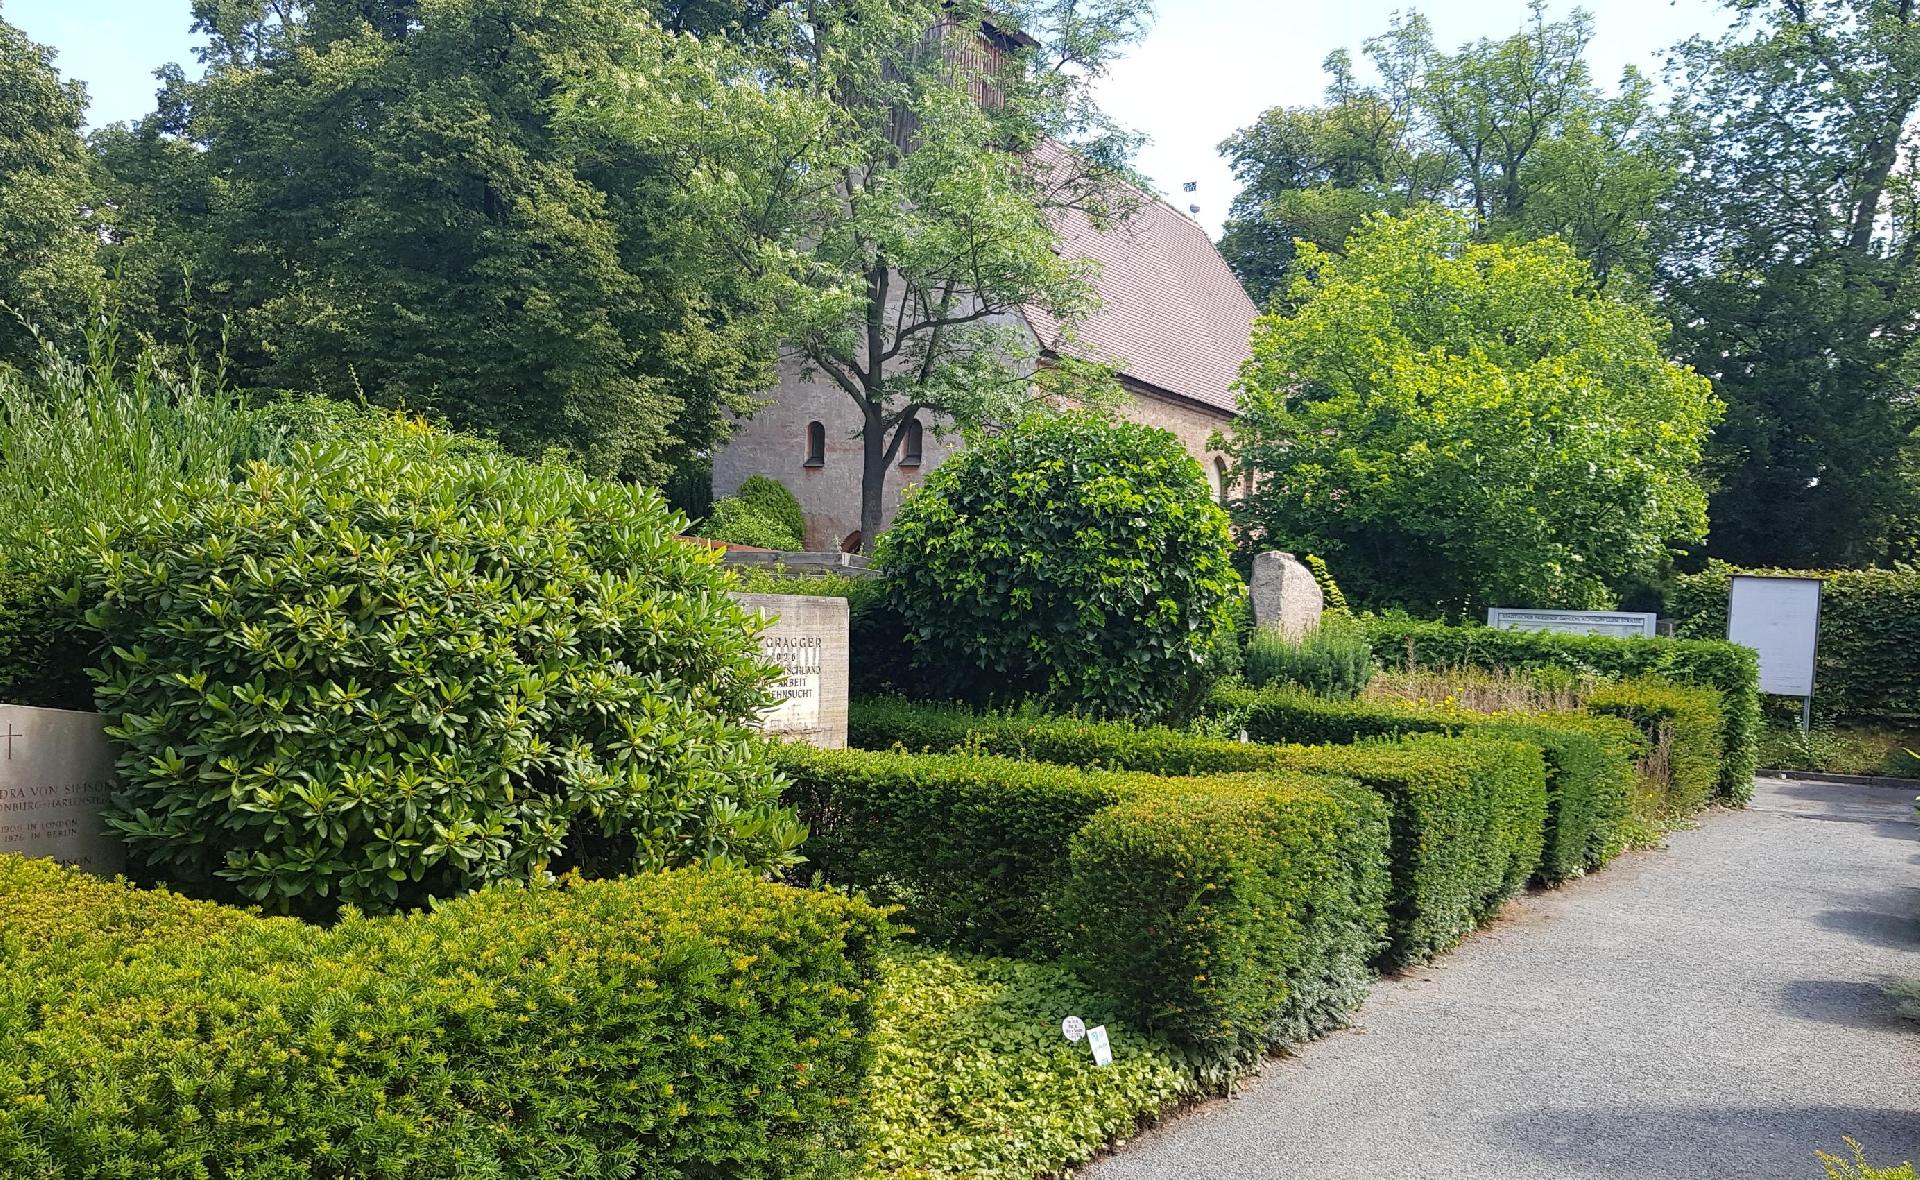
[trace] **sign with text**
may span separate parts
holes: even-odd
[[[847,599],[821,596],[736,594],[735,599],[767,620],[760,636],[762,655],[781,672],[771,691],[775,701],[761,713],[757,723],[764,733],[830,748],[846,747],[849,682],[850,613]]]
[[[1507,630],[1530,630],[1619,637],[1656,636],[1657,615],[1651,613],[1633,612],[1610,612],[1501,608],[1489,608],[1487,623],[1491,628]]]
[[[102,815],[114,782],[115,757],[99,714],[0,704],[0,853],[49,858],[107,877],[124,869],[124,847],[106,828]]]
[[[1760,690],[1768,694],[1808,698],[1812,697],[1821,599],[1821,582],[1814,578],[1737,575],[1731,578],[1728,623],[1728,640],[1754,650],[1758,654]]]

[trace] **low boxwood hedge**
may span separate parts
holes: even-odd
[[[1538,746],[1501,739],[1436,739],[1427,744],[1383,745],[1353,761],[1373,775],[1337,767],[1338,751],[1325,766],[1295,749],[1256,743],[1210,739],[1182,731],[1036,715],[995,716],[888,700],[856,702],[850,713],[850,740],[857,744],[940,751],[957,749],[1073,766],[1174,775],[1214,775],[1237,772],[1308,769],[1352,776],[1380,792],[1394,809],[1392,867],[1391,945],[1382,962],[1391,965],[1419,959],[1453,944],[1537,870],[1544,838],[1546,802],[1546,764]],[[1466,842],[1461,847],[1431,847],[1441,841]]]
[[[1715,690],[1648,678],[1621,682],[1595,689],[1586,699],[1586,708],[1595,713],[1629,720],[1641,729],[1648,741],[1653,763],[1664,761],[1664,773],[1656,775],[1665,791],[1667,811],[1684,815],[1705,806],[1713,798],[1724,759],[1723,696]]]
[[[1205,1061],[1241,1060],[1335,1024],[1365,996],[1369,964],[1383,941],[1389,813],[1378,797],[1353,783],[1274,771],[1215,779],[1100,772],[980,755],[818,750],[791,745],[779,757],[793,785],[787,798],[817,834],[807,847],[814,869],[832,884],[856,887],[904,907],[906,921],[931,943],[962,949],[1062,958],[1121,1001],[1122,1014],[1191,1048]]]
[[[1622,638],[1494,629],[1478,625],[1460,626],[1396,617],[1363,619],[1363,623],[1378,655],[1387,663],[1439,668],[1527,669],[1550,666],[1595,674],[1610,679],[1630,679],[1650,676],[1717,689],[1724,696],[1723,737],[1724,754],[1716,788],[1721,798],[1741,804],[1751,797],[1761,723],[1757,658],[1752,650],[1723,640],[1697,639]]]
[[[768,1178],[845,1176],[859,1149],[858,1104],[871,1057],[872,998],[887,920],[865,901],[771,885],[746,873],[697,870],[555,886],[501,885],[408,917],[345,919],[328,929],[94,879],[47,863],[0,856],[0,1175],[126,1178],[350,1176],[371,1180],[723,1176]]]
[[[1374,701],[1334,701],[1287,689],[1253,690],[1225,687],[1212,695],[1210,710],[1257,741],[1272,743],[1347,744],[1367,738],[1422,733],[1466,734],[1523,741],[1540,749],[1547,762],[1548,792],[1543,852],[1536,879],[1549,886],[1600,867],[1624,846],[1623,827],[1631,797],[1635,762],[1646,750],[1638,728],[1611,718],[1569,713],[1489,715],[1410,702]]]

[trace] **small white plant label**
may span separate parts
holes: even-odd
[[[1112,1057],[1107,1030],[1103,1025],[1086,1029],[1086,1037],[1092,1052],[1093,1060],[1096,1066],[1104,1068],[1112,1063]]]
[[[1087,1035],[1087,1028],[1081,1018],[1076,1015],[1071,1015],[1063,1020],[1061,1027],[1063,1035],[1069,1042],[1077,1043]]]

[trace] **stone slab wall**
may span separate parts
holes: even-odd
[[[761,716],[760,727],[768,734],[832,749],[846,748],[849,689],[849,604],[844,598],[782,595],[735,594],[736,601],[772,620],[760,635],[763,653],[787,673],[775,688],[778,703]]]
[[[0,704],[0,853],[49,858],[108,877],[124,869],[125,855],[120,841],[108,833],[101,816],[113,784],[116,757],[99,714]]]

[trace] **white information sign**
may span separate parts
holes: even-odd
[[[1818,579],[1737,575],[1731,579],[1728,624],[1728,639],[1758,652],[1760,687],[1763,693],[1808,698],[1812,697],[1822,583]]]
[[[1621,637],[1656,636],[1656,614],[1637,612],[1611,612],[1502,608],[1489,608],[1487,622],[1489,627],[1505,630],[1531,630]]]
[[[1087,1027],[1078,1015],[1070,1015],[1062,1021],[1062,1033],[1066,1040],[1073,1043],[1077,1043],[1087,1035]]]
[[[1102,1025],[1087,1029],[1086,1037],[1090,1047],[1094,1064],[1103,1068],[1112,1064],[1112,1056],[1107,1029]]]

